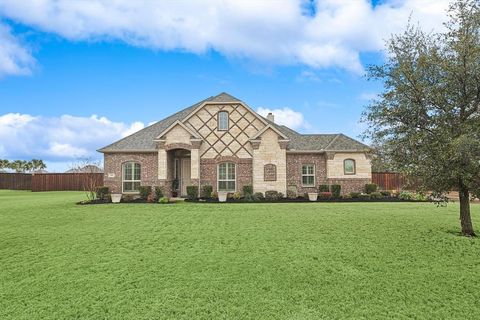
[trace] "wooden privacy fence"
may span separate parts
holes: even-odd
[[[99,186],[103,185],[103,173],[51,173],[47,174],[36,174],[32,175],[32,192],[49,191],[83,191],[85,188],[85,183],[88,179],[92,179],[94,185]]]
[[[31,190],[32,182],[32,174],[16,173],[0,173],[0,189],[23,190]]]
[[[372,172],[372,183],[377,184],[380,190],[400,190],[405,188],[409,185],[408,180],[405,176],[399,173],[389,172]]]
[[[32,192],[49,191],[84,191],[85,182],[91,179],[93,185],[98,186],[103,185],[103,173],[57,173],[35,174],[13,173],[0,173],[0,189],[23,190],[31,190]]]

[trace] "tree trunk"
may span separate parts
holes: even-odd
[[[470,208],[470,197],[468,188],[461,182],[459,187],[460,209],[460,220],[462,232],[463,236],[475,236],[471,219]]]

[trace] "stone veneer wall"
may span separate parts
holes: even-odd
[[[301,196],[305,193],[318,191],[318,185],[326,183],[326,158],[324,154],[297,154],[287,153],[286,157],[287,163],[287,190],[289,186],[297,186],[297,194]],[[302,187],[302,166],[310,164],[315,165],[315,187]]]
[[[158,157],[157,153],[104,153],[104,185],[109,187],[112,193],[122,193],[122,165],[123,163],[132,161],[140,163],[141,167],[141,185],[152,186],[158,185]],[[112,173],[115,177],[109,177]]]
[[[277,133],[271,129],[267,129],[261,136],[258,147],[254,147],[253,154],[253,186],[254,192],[260,192],[265,193],[266,191],[273,190],[286,194],[287,177],[286,168],[286,151],[283,144],[282,146]],[[265,179],[265,165],[276,165],[276,180]]]
[[[252,159],[244,158],[239,158],[227,156],[220,156],[214,159],[202,158],[200,161],[200,186],[208,185],[212,185],[214,191],[217,192],[217,164],[224,162],[232,162],[236,164],[236,175],[237,185],[236,187],[238,192],[243,192],[243,186],[248,185],[252,185]]]

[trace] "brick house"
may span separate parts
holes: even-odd
[[[300,134],[286,126],[275,124],[274,115],[270,114],[265,118],[253,111],[248,105],[225,92],[197,103],[131,135],[99,150],[104,156],[104,184],[109,187],[113,193],[135,193],[139,185],[163,186],[167,194],[176,194],[184,196],[188,185],[211,185],[214,191],[241,192],[244,185],[252,185],[255,192],[264,192],[268,190],[277,190],[285,195],[287,190],[302,195],[307,192],[316,192],[319,184],[342,184],[342,193],[362,190],[365,184],[371,182],[370,147],[342,134]]]

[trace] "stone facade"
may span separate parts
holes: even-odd
[[[141,185],[152,186],[160,185],[157,177],[158,169],[157,164],[158,162],[156,153],[105,153],[104,156],[104,185],[109,186],[111,193],[122,193],[122,165],[126,162],[136,162],[141,164]]]
[[[276,190],[286,195],[286,190],[295,190],[298,195],[317,191],[320,184],[341,184],[343,194],[354,191],[362,192],[365,184],[371,182],[371,169],[370,160],[366,153],[358,152],[322,152],[288,151],[289,140],[280,132],[242,103],[207,103],[184,119],[173,123],[163,132],[159,132],[155,140],[156,152],[104,153],[105,183],[115,193],[122,193],[122,164],[131,161],[141,163],[141,184],[151,186],[163,186],[166,194],[170,196],[174,176],[175,158],[179,157],[178,152],[182,152],[182,157],[190,157],[190,176],[187,169],[183,170],[189,178],[186,183],[199,186],[210,185],[217,192],[217,166],[223,162],[231,162],[236,164],[236,191],[242,192],[244,185],[252,185],[255,192],[264,192],[270,190]],[[314,187],[302,186],[302,165],[315,165],[315,179]],[[217,116],[219,111],[229,113],[228,131],[217,130]],[[345,159],[354,159],[356,166],[355,175],[345,175],[343,166]]]
[[[253,150],[253,188],[254,192],[260,192],[265,193],[265,191],[274,190],[281,192],[285,195],[286,193],[287,178],[286,165],[286,152],[285,148],[281,148],[278,133],[271,129],[267,129],[261,136],[260,142]],[[265,165],[272,165],[276,166],[276,180],[265,179]]]

